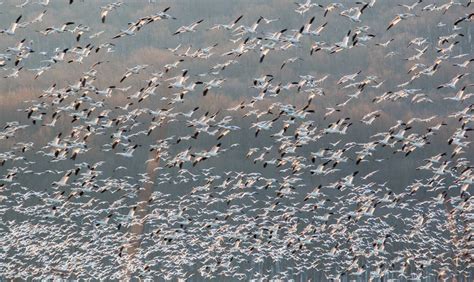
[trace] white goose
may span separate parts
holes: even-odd
[[[15,22],[11,23],[10,27],[7,29],[0,29],[0,33],[4,33],[8,35],[15,35],[15,32],[18,26],[19,22],[22,17],[22,15],[20,15],[16,20]]]

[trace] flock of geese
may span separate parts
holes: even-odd
[[[206,16],[179,17],[179,8],[162,6],[159,2],[147,4],[153,12],[131,19],[121,19],[127,10],[134,10],[132,3],[118,1],[99,6],[83,1],[26,0],[17,6],[1,2],[1,11],[0,42],[16,42],[0,49],[1,85],[29,82],[37,87],[15,112],[0,103],[0,110],[20,117],[0,121],[0,247],[0,277],[7,279],[202,279],[352,281],[441,281],[446,280],[473,281],[472,204],[470,187],[474,180],[471,143],[474,118],[472,72],[472,0],[361,1],[276,3],[269,11],[284,9],[290,24],[282,17],[253,16],[252,6],[235,13],[231,3],[222,23]],[[156,57],[132,66],[121,63],[120,46],[143,39],[140,34],[152,30],[164,37],[159,41],[180,42],[158,50],[168,62],[158,65]],[[86,6],[96,22],[85,21],[71,13],[71,21],[56,21],[52,8],[65,10]],[[40,48],[36,39],[60,42],[50,50]],[[67,73],[67,82],[52,75],[80,67],[86,71]],[[368,66],[368,59],[378,60],[379,72]],[[342,67],[335,64],[342,57],[349,58]],[[4,102],[11,95],[2,85]],[[388,13],[392,20],[373,19]],[[23,13],[29,8],[33,16]]]

